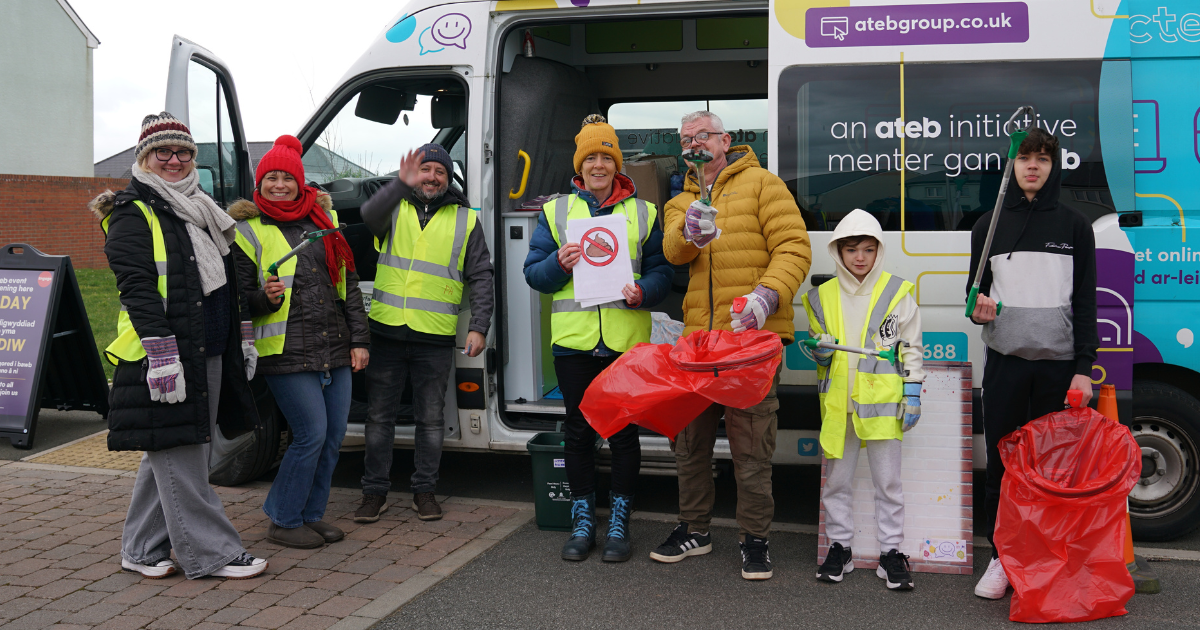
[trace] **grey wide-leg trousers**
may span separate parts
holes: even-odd
[[[169,557],[173,547],[179,565],[188,579],[203,577],[222,567],[244,552],[239,534],[227,517],[220,499],[208,481],[210,444],[199,444],[143,453],[122,535],[122,556],[131,562],[150,566]],[[221,382],[222,357],[207,357],[207,371],[210,432],[214,434],[219,430],[216,422]]]

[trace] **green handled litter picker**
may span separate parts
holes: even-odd
[[[303,235],[303,241],[277,261],[271,264],[267,269],[268,277],[276,276],[279,267],[302,250],[318,240],[324,237],[344,229],[344,225],[336,228],[308,232]]]
[[[1017,125],[1023,114],[1029,121],[1024,128],[1019,127],[1010,134],[1010,145],[1008,157],[997,198],[995,203],[988,230],[972,285],[968,296],[965,315],[970,319],[976,306],[982,276],[990,255],[991,247],[1007,190],[1014,168],[1014,163],[1020,145],[1028,135],[1028,131],[1036,122],[1036,114],[1032,106],[1023,106],[1018,109],[1003,127],[1008,130],[1010,124]],[[1000,313],[1003,305],[999,301],[996,305],[996,314]]]
[[[822,341],[817,338],[808,338],[801,342],[811,350],[821,348],[860,354],[877,357],[886,361],[895,366],[900,359],[900,348],[909,346],[908,342],[900,339],[893,347],[878,350],[841,345],[836,341],[832,343]]]
[[[711,195],[708,189],[704,173],[705,165],[713,160],[714,156],[710,151],[702,150],[688,150],[681,155],[682,159],[693,164],[696,170],[699,185],[701,193],[701,202],[711,206]]]

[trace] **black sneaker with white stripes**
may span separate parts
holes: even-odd
[[[835,583],[842,581],[844,575],[854,570],[851,547],[843,547],[840,543],[835,542],[829,549],[825,561],[821,564],[816,576],[818,580]]]
[[[767,538],[760,538],[746,533],[744,542],[739,543],[742,555],[742,578],[749,580],[763,580],[770,579],[773,575],[772,565],[769,555]]]
[[[673,563],[678,562],[689,556],[703,555],[712,551],[711,534],[688,533],[688,523],[681,522],[672,532],[666,541],[650,553],[650,558],[663,563]]]
[[[886,580],[888,590],[913,590],[913,583],[909,568],[908,557],[894,549],[885,554],[881,554],[878,568],[876,572],[879,578]]]

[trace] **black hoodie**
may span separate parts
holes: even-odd
[[[982,337],[988,346],[1000,353],[1030,360],[1075,360],[1077,374],[1090,375],[1099,344],[1097,329],[1095,240],[1091,224],[1082,214],[1059,200],[1061,189],[1061,162],[1056,159],[1046,184],[1030,203],[1013,175],[1008,186],[989,257],[980,284],[980,292],[1002,303],[1001,313],[994,321],[984,326]],[[967,289],[969,293],[993,213],[989,211],[982,216],[972,229],[971,261]]]

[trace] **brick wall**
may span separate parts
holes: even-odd
[[[128,186],[128,180],[102,178],[40,176],[0,174],[0,245],[11,243],[23,243],[31,245],[46,254],[69,255],[75,268],[106,268],[107,260],[102,250],[104,241],[98,222],[86,208],[87,202],[106,189],[121,190]]]

